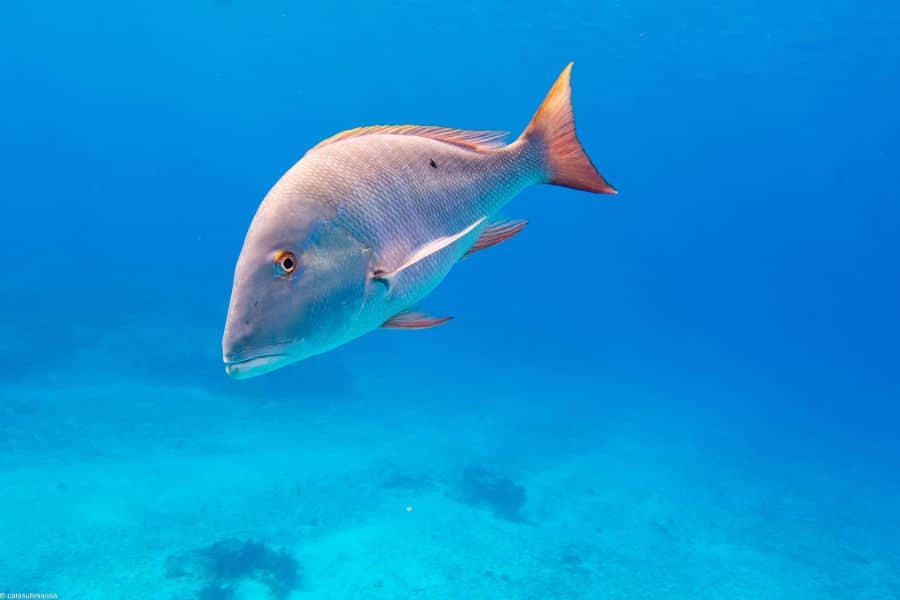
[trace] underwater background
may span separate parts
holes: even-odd
[[[57,594],[59,598],[579,598],[900,599],[900,350],[900,196],[897,181],[900,158],[900,7],[894,2],[649,1],[308,3],[267,0],[148,2],[3,0],[0,12],[0,171],[3,181],[0,255],[0,592]],[[337,350],[251,381],[230,381],[221,365],[221,337],[235,260],[252,215],[269,186],[311,146],[337,131],[365,124],[410,123],[521,131],[567,61],[574,60],[573,97],[581,142],[620,195],[608,198],[544,185],[525,191],[504,213],[530,220],[522,235],[460,264],[422,307],[457,318],[447,326],[420,332],[377,331]]]

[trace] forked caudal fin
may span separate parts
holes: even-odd
[[[597,193],[616,194],[617,192],[598,171],[584,150],[576,134],[571,98],[570,76],[573,63],[569,63],[555,82],[521,137],[527,143],[541,145],[548,174],[547,183]]]

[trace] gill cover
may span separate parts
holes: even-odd
[[[326,351],[346,341],[356,322],[364,297],[370,252],[346,230],[335,225],[331,220],[318,218],[306,223],[305,231],[289,228],[287,223],[270,221],[263,227],[253,229],[245,242],[238,265],[223,341],[223,353],[226,364],[236,364],[261,358],[278,356],[277,365],[268,363],[268,370]],[[288,251],[296,262],[288,273],[284,267],[283,257]],[[242,377],[256,375],[248,365],[240,371]]]
[[[302,274],[294,283],[295,300],[297,308],[297,321],[294,327],[295,339],[302,340],[301,356],[305,357],[322,352],[343,342],[352,329],[362,305],[366,288],[366,278],[369,268],[370,250],[362,245],[351,233],[329,221],[319,221],[314,225],[302,247],[301,258]]]

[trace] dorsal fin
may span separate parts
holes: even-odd
[[[322,141],[311,149],[314,150],[339,141],[351,138],[377,134],[386,134],[424,137],[475,151],[479,151],[498,148],[504,146],[508,132],[492,130],[466,130],[434,126],[400,125],[378,125],[351,129],[336,134]]]

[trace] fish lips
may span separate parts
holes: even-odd
[[[278,369],[294,361],[294,359],[290,354],[284,353],[268,353],[246,358],[234,360],[225,359],[225,366],[226,374],[234,379],[248,379],[262,375]]]

